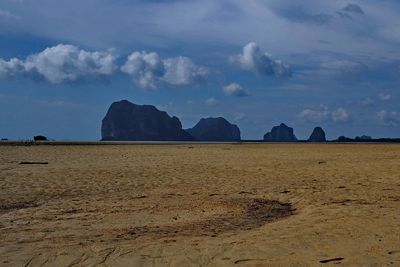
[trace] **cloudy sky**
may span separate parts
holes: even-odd
[[[162,0],[1,0],[0,5],[0,137],[14,138],[30,138],[35,134],[42,134],[58,140],[96,140],[100,138],[101,121],[112,101],[125,99],[138,104],[151,104],[180,118],[184,128],[191,128],[202,117],[221,116],[238,125],[244,139],[260,139],[273,126],[283,122],[293,127],[298,138],[308,138],[314,126],[322,126],[330,139],[344,135],[352,137],[365,134],[375,137],[400,137],[400,19],[400,0],[326,0]]]

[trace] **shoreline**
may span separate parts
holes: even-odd
[[[339,142],[335,141],[319,142],[297,141],[299,142],[276,142],[254,141],[249,141],[245,140],[237,142],[201,141],[0,141],[0,146],[65,146],[74,145],[83,146],[106,145],[226,145],[255,144],[318,144],[322,145],[335,144],[400,144],[400,140],[395,139],[393,140],[385,140],[378,140],[354,142]]]

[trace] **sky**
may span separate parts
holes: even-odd
[[[163,0],[0,0],[0,138],[27,139],[39,134],[58,140],[100,140],[101,121],[112,102],[126,99],[137,104],[150,104],[180,118],[184,128],[192,128],[201,118],[221,116],[240,127],[243,139],[259,139],[274,126],[283,122],[292,127],[299,139],[307,139],[315,126],[322,126],[330,140],[344,136],[369,135],[375,137],[400,137],[400,19],[400,0],[325,0]]]

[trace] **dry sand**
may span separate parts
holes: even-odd
[[[256,144],[228,145],[182,144],[178,145],[78,146],[0,146],[0,266],[179,266],[207,265],[212,266],[319,266],[400,266],[400,145],[328,144],[323,145],[305,144]],[[20,165],[22,161],[48,162],[47,165]],[[319,261],[336,259],[326,263]]]

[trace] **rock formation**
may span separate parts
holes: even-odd
[[[363,135],[361,136],[356,136],[355,139],[357,141],[371,141],[372,139],[372,137],[370,136]]]
[[[36,135],[38,136],[34,136],[34,141],[48,141],[48,138],[42,135]]]
[[[273,142],[292,142],[297,141],[297,139],[295,135],[294,136],[293,128],[287,126],[283,123],[278,126],[273,127],[271,131],[264,135],[264,141]]]
[[[324,130],[320,127],[315,127],[311,135],[308,140],[310,142],[326,142],[326,136]]]
[[[198,141],[219,141],[223,142],[224,141],[228,142],[235,141],[241,141],[240,130],[236,125],[230,123],[225,119],[221,117],[217,118],[211,118],[201,119],[193,128],[185,130],[189,133]]]
[[[176,117],[170,117],[166,112],[160,111],[152,105],[137,105],[125,100],[117,102],[114,102],[110,107],[105,117],[102,121],[102,127],[101,132],[103,141],[191,141],[195,139],[192,136],[183,130],[180,120]]]
[[[355,140],[350,138],[349,138],[345,136],[341,136],[335,141],[340,142],[351,142]]]

